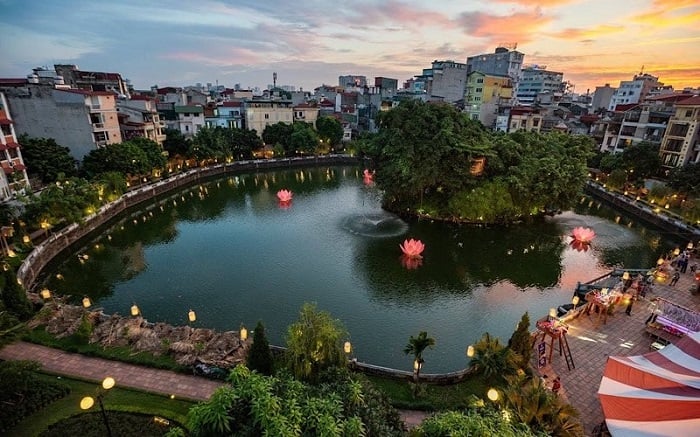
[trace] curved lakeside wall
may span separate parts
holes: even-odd
[[[354,165],[360,163],[362,159],[346,155],[326,155],[304,158],[289,158],[264,160],[242,161],[192,169],[166,178],[154,183],[134,189],[126,193],[117,200],[103,206],[94,214],[87,217],[82,225],[72,224],[55,233],[34,248],[18,269],[17,277],[28,292],[36,286],[36,282],[42,270],[59,254],[84,237],[116,217],[124,211],[143,202],[181,187],[226,174],[235,174],[252,171],[298,167],[303,167],[313,165],[335,165],[350,164]]]
[[[700,238],[700,229],[686,223],[679,219],[663,213],[658,213],[647,205],[627,196],[607,190],[595,182],[588,180],[584,188],[584,192],[604,201],[616,208],[624,211],[658,228],[678,234],[682,238],[688,240],[696,240]]]

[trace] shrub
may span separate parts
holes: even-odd
[[[254,331],[253,340],[247,359],[247,364],[250,369],[266,375],[271,375],[273,371],[273,358],[265,332],[263,324],[259,321],[256,326]]]

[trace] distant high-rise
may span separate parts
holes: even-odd
[[[658,77],[645,73],[641,73],[634,76],[633,80],[629,81],[621,81],[619,86],[612,96],[608,109],[614,111],[616,106],[622,104],[634,104],[642,101],[652,89],[663,86],[663,83],[658,81]]]
[[[563,73],[547,70],[545,66],[539,66],[535,65],[526,67],[521,70],[517,86],[516,96],[518,105],[531,105],[538,101],[538,96],[542,93],[548,93],[552,96],[558,93],[560,97],[563,92],[565,84],[563,82]]]

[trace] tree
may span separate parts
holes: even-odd
[[[341,343],[348,335],[346,330],[340,321],[331,317],[330,313],[318,310],[315,304],[305,303],[301,309],[298,321],[289,326],[286,339],[287,347],[286,355],[290,369],[297,378],[308,380],[314,380],[322,370],[332,367],[342,367],[346,365],[346,360]]]
[[[423,357],[423,353],[427,347],[432,348],[435,344],[435,339],[428,336],[426,331],[421,331],[417,337],[410,336],[408,343],[404,348],[404,352],[406,355],[413,354],[414,358],[414,368],[417,381],[422,365],[424,362]]]
[[[181,131],[174,129],[166,129],[165,132],[166,138],[163,144],[163,148],[168,152],[171,157],[180,156],[182,157],[187,156],[188,151],[190,147],[190,140],[183,135]]]
[[[319,145],[319,139],[317,134],[309,124],[305,123],[294,123],[294,131],[291,136],[290,143],[292,150],[294,150],[306,154],[310,154],[315,153]]]
[[[128,141],[142,150],[146,158],[147,165],[150,170],[159,169],[163,169],[167,163],[166,155],[165,157],[163,148],[157,143],[147,138],[141,137],[136,137]]]
[[[529,368],[532,352],[533,344],[530,333],[530,321],[528,312],[525,312],[508,342],[508,346],[516,355],[519,359],[519,366],[521,369],[525,369]]]
[[[629,171],[630,175],[638,179],[642,179],[652,177],[657,175],[661,168],[661,159],[659,155],[659,147],[648,142],[644,141],[637,144],[625,148],[622,153],[621,160],[624,169]]]
[[[102,173],[93,181],[101,198],[105,201],[110,202],[116,200],[127,191],[127,188],[125,176],[120,172],[110,172]]]
[[[77,175],[77,161],[71,156],[69,148],[57,144],[54,139],[48,138],[33,138],[23,133],[18,139],[22,147],[22,156],[30,176],[37,176],[44,185],[58,180],[61,175],[65,177],[71,177]]]
[[[99,189],[83,179],[74,177],[60,180],[46,187],[38,196],[34,195],[29,197],[22,216],[24,221],[38,229],[40,223],[45,222],[54,225],[63,222],[67,224],[80,222],[84,216],[96,210],[103,203],[99,198]]]
[[[266,375],[271,375],[273,371],[273,357],[265,333],[265,329],[261,321],[258,321],[254,331],[253,340],[247,359],[247,364],[250,369],[254,370]]]
[[[83,159],[82,170],[85,175],[91,179],[102,173],[113,171],[119,172],[125,175],[137,176],[152,171],[149,158],[143,150],[135,143],[128,141],[127,142],[116,144],[111,144],[104,147],[90,151]]]
[[[339,120],[334,117],[326,116],[322,116],[317,119],[316,124],[316,129],[321,140],[333,147],[337,146],[341,141],[343,137],[343,127]]]
[[[5,309],[21,321],[25,321],[31,317],[33,313],[32,307],[26,295],[26,292],[22,286],[18,284],[14,271],[12,269],[4,270],[3,268],[2,273],[0,287],[0,295],[1,301]]]
[[[474,367],[477,373],[482,375],[487,378],[494,378],[503,382],[507,375],[513,375],[518,367],[520,360],[512,350],[501,345],[498,338],[493,338],[486,332],[474,346],[474,355],[470,362],[470,366]]]
[[[294,132],[294,126],[290,123],[279,122],[274,124],[266,126],[262,134],[262,139],[266,144],[274,146],[278,144],[282,146],[286,154],[290,154],[293,150],[291,143],[291,137]]]
[[[668,182],[669,186],[686,194],[694,197],[700,195],[700,163],[689,163],[682,167],[672,169],[669,175]]]

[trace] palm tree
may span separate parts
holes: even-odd
[[[435,346],[435,338],[428,337],[427,332],[421,331],[417,337],[410,336],[408,343],[404,349],[405,354],[414,354],[414,367],[416,380],[418,380],[420,370],[424,361],[422,357],[422,354],[426,348]]]
[[[475,344],[474,348],[475,354],[469,365],[474,367],[477,373],[483,374],[487,378],[497,378],[503,381],[506,376],[514,374],[519,366],[520,356],[507,347],[500,344],[498,338],[491,337],[489,333],[485,333],[480,341]]]

